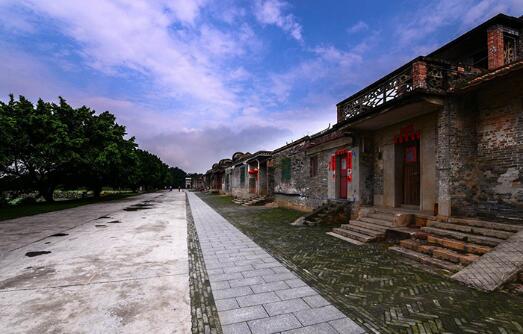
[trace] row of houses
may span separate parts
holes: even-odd
[[[523,178],[522,53],[522,19],[500,14],[426,56],[417,57],[379,80],[337,104],[337,124],[313,135],[303,137],[275,150],[252,153],[235,152],[231,158],[219,161],[204,175],[208,188],[237,197],[273,196],[279,204],[309,210],[316,208],[327,200],[348,200],[359,206],[403,207],[443,216],[499,216],[519,218],[523,216]]]
[[[320,210],[326,202],[350,203],[352,220],[333,230],[332,235],[356,244],[383,239],[392,232],[402,234],[402,241],[393,250],[421,261],[455,272],[472,263],[523,228],[523,18],[499,14],[427,55],[419,56],[336,105],[337,124],[313,135],[303,137],[275,150],[250,153],[236,152],[229,158],[217,162],[204,176],[206,188],[245,200],[268,197],[279,205],[307,211]],[[513,274],[499,271],[495,275],[508,277]]]

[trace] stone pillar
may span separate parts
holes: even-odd
[[[261,189],[260,191],[262,173],[260,169],[260,163],[258,159],[257,162],[257,171],[258,171],[256,175],[256,193],[259,197],[261,194]]]
[[[413,89],[422,88],[427,88],[427,84],[426,80],[427,76],[427,67],[425,62],[421,61],[417,61],[412,64],[412,75]]]
[[[487,33],[488,55],[488,69],[493,70],[498,68],[504,65],[504,42],[503,31],[502,26],[497,25],[488,29]]]

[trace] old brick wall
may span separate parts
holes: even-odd
[[[306,142],[301,142],[273,154],[273,173],[275,200],[281,205],[303,210],[309,210],[321,205],[322,200],[321,195],[312,189],[321,190],[321,187],[318,181],[318,177],[310,177],[309,160],[305,150]],[[282,163],[283,159],[290,159],[290,180],[286,181],[282,180]],[[322,169],[322,159],[318,157],[319,170]],[[325,199],[326,197],[326,185],[325,187]]]
[[[453,102],[454,106],[450,108],[450,129],[449,146],[450,150],[449,154],[450,180],[451,214],[455,216],[476,216],[475,200],[478,192],[478,187],[477,183],[479,176],[479,171],[477,167],[477,136],[476,132],[477,128],[477,109],[476,100],[473,96],[466,98],[456,99]]]
[[[450,157],[451,178],[450,187],[453,215],[482,216],[488,217],[523,218],[523,75],[520,73],[500,82],[491,83],[476,91],[468,94],[455,102],[457,106],[452,116],[451,127],[453,135],[450,139],[451,146]]]

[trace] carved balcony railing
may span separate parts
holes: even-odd
[[[381,106],[389,103],[405,95],[411,94],[415,91],[421,91],[442,94],[463,80],[472,76],[479,74],[478,70],[471,68],[466,69],[461,66],[452,65],[441,61],[431,60],[421,57],[407,64],[359,92],[338,104],[337,109],[338,122],[352,119],[372,111]]]

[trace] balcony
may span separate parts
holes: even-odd
[[[345,100],[337,104],[337,118],[338,122],[357,119],[358,117],[363,116],[390,105],[402,98],[413,95],[417,93],[423,93],[443,95],[450,89],[454,88],[465,82],[469,79],[482,73],[482,70],[476,68],[453,65],[443,61],[435,60],[424,57],[419,57],[362,90]]]

